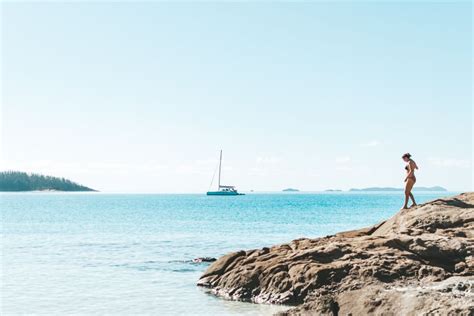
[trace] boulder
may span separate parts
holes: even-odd
[[[211,293],[229,299],[260,303],[283,304],[297,306],[284,313],[288,315],[362,315],[366,314],[387,315],[441,314],[474,315],[474,193],[465,193],[451,198],[440,199],[399,212],[391,218],[375,226],[316,239],[303,238],[281,245],[255,250],[235,252],[224,256],[213,262],[198,281],[198,285],[208,288]]]

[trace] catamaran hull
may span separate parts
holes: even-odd
[[[245,195],[242,193],[234,192],[216,191],[211,191],[206,193],[208,194],[206,195],[211,196],[230,196]]]

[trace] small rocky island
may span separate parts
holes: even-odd
[[[282,192],[299,192],[299,190],[294,188],[285,188],[287,189],[283,189]]]
[[[211,293],[229,299],[259,303],[286,304],[295,306],[282,314],[289,315],[474,315],[474,191],[445,199],[438,199],[410,209],[399,211],[395,216],[375,226],[315,239],[302,238],[289,243],[261,249],[234,252],[221,257],[208,268],[198,281],[198,285],[209,289]]]
[[[31,173],[15,171],[6,171],[4,172],[0,172],[0,191],[9,192],[36,191],[95,191],[94,189],[78,184],[67,179]]]

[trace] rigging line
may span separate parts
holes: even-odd
[[[210,185],[208,191],[210,191],[211,187],[212,187],[216,172],[217,172],[218,167],[217,165],[213,175]]]

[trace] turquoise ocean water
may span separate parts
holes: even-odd
[[[254,194],[232,197],[208,197],[204,195],[155,195],[80,193],[0,193],[1,221],[1,315],[28,314],[63,315],[67,314],[176,315],[270,315],[282,307],[227,301],[209,295],[194,285],[208,264],[191,263],[192,258],[206,256],[217,257],[231,251],[264,247],[302,237],[317,237],[374,224],[393,215],[402,205],[402,193],[370,193]],[[419,203],[455,193],[415,193]]]

